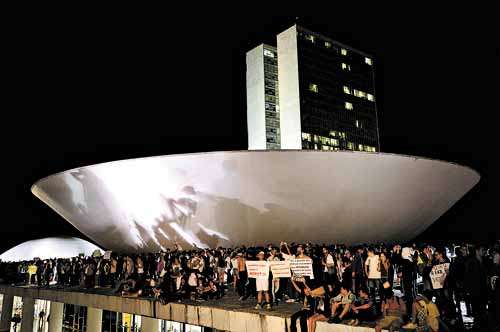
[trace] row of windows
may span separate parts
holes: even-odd
[[[347,144],[347,148],[350,150],[364,151],[367,152],[376,152],[376,148],[372,146],[360,144],[357,144],[357,150],[356,148],[356,144],[355,144],[352,142],[348,142]]]
[[[351,93],[351,89],[347,86],[343,86],[343,90],[345,94],[353,94],[355,96],[359,98],[367,99],[368,100],[374,102],[374,96],[371,94],[360,90],[354,89],[352,89],[352,93]],[[319,93],[319,88],[317,84],[313,83],[309,83],[309,87],[308,89],[310,92]],[[349,110],[353,110],[353,106],[352,103],[346,102],[345,103],[345,108]]]
[[[309,34],[304,34],[304,39],[312,43],[313,44],[322,43],[325,48],[328,49],[333,49],[337,51],[338,51],[338,47],[334,47],[332,43],[328,41],[320,41],[318,40],[320,39],[313,35]],[[365,64],[372,66],[373,65],[373,61],[372,59],[368,57],[364,57]],[[340,48],[340,54],[344,56],[348,56],[348,50],[344,48]]]
[[[264,77],[267,79],[275,81],[279,80],[278,79],[278,75],[276,71],[276,73],[272,72],[265,71],[264,73]]]
[[[277,96],[265,95],[265,101],[268,102],[277,103],[278,101],[278,100]]]
[[[330,131],[330,136],[335,137],[337,137],[345,139],[346,137],[346,136],[345,132],[337,131]]]
[[[302,136],[302,140],[309,141],[307,142],[321,143],[322,145],[337,146],[340,144],[338,139],[331,138],[317,135],[312,135],[309,133],[304,133],[303,131]]]
[[[279,112],[279,105],[274,104],[276,103],[266,102],[265,105],[265,109],[266,111]]]
[[[278,69],[277,65],[265,64],[264,66],[264,70],[265,72],[276,73],[276,74],[278,73]]]
[[[328,151],[338,151],[342,148],[326,145],[322,145],[317,143],[313,143],[303,140],[302,145],[303,149],[310,149]],[[348,150],[356,151],[371,152],[376,152],[376,148],[371,146],[359,144],[357,146],[357,150],[355,144],[351,142],[348,142],[347,147]]]
[[[276,58],[277,56],[276,57],[276,52],[266,49],[264,49],[263,54],[264,52],[264,56],[272,58]]]
[[[264,74],[265,92],[266,134],[266,149],[280,149],[280,128],[278,99],[278,81],[277,52],[268,49],[264,49]]]
[[[373,61],[372,59],[368,57],[364,57],[365,64],[372,66],[373,65]],[[343,48],[341,50],[341,54],[345,56],[347,56],[347,50]],[[350,71],[350,66],[349,69]],[[344,67],[343,68],[344,70]]]
[[[359,98],[367,99],[368,100],[374,102],[374,96],[371,94],[360,90],[354,89],[350,90],[352,89],[347,86],[343,86],[343,90],[345,94],[353,95]]]

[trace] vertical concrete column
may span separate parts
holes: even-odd
[[[51,302],[50,305],[49,321],[48,326],[48,331],[51,332],[58,332],[62,331],[63,312],[64,308],[64,304],[59,302]]]
[[[98,332],[102,331],[102,320],[103,310],[89,307],[87,307],[87,326],[86,331],[94,331]]]
[[[141,318],[141,332],[159,332],[159,320],[154,318],[143,316]]]
[[[1,332],[6,331],[10,331],[11,322],[13,306],[13,300],[14,296],[13,295],[3,294],[2,309],[0,320],[0,330]]]
[[[33,332],[34,310],[34,304],[35,302],[33,298],[27,297],[23,297],[22,316],[21,328],[21,332]]]

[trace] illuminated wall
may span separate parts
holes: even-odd
[[[125,251],[154,251],[172,246],[175,240],[184,246],[210,247],[285,241],[341,242],[350,243],[411,239],[422,232],[478,182],[480,176],[469,168],[445,162],[420,158],[378,153],[302,151],[285,150],[281,151],[236,151],[164,156],[120,161],[79,168],[51,176],[37,182],[32,189],[33,193],[81,231],[106,249]]]

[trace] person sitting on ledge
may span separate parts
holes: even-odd
[[[375,321],[376,318],[375,309],[373,302],[369,297],[367,289],[362,287],[359,291],[359,297],[355,301],[352,306],[352,320],[348,322],[348,325],[355,326],[359,325],[360,321],[366,323]]]
[[[329,319],[328,318],[328,323],[340,323],[343,319],[348,319],[350,314],[352,313],[351,310],[352,305],[356,298],[355,296],[346,285],[342,285],[340,290],[340,294],[335,297],[331,300],[332,304],[331,305],[331,315]]]
[[[327,284],[326,286],[322,286],[318,288],[311,291],[310,293],[312,297],[317,297],[318,299],[315,312],[308,320],[308,332],[314,332],[316,328],[316,323],[319,321],[327,321],[331,314],[330,300],[333,296],[334,292],[334,288],[332,284]]]

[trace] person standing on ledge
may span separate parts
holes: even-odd
[[[257,299],[257,303],[255,307],[257,310],[262,308],[262,299],[263,295],[265,296],[266,304],[265,303],[265,308],[269,310],[271,309],[271,305],[270,298],[268,290],[269,290],[269,276],[265,277],[257,277],[256,280]],[[265,261],[265,253],[261,250],[257,255],[258,261]]]
[[[237,281],[237,290],[238,294],[240,297],[240,301],[242,301],[249,297],[246,291],[246,284],[248,277],[246,269],[246,260],[243,255],[240,251],[237,255],[238,278]]]

